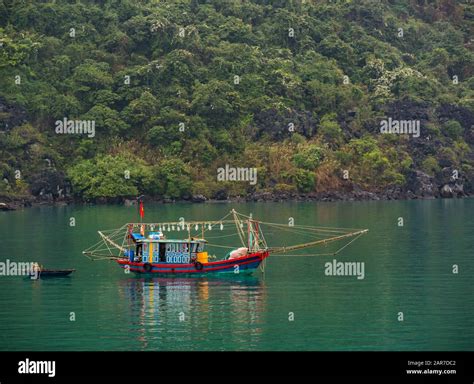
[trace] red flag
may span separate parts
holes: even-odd
[[[144,217],[144,206],[142,201],[140,201],[139,212],[140,217],[143,219]]]

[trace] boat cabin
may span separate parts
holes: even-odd
[[[155,263],[186,264],[196,261],[207,262],[207,252],[204,252],[204,247],[207,240],[195,238],[181,240],[177,239],[166,239],[161,232],[150,232],[147,237],[139,233],[130,233],[131,242],[129,248],[124,254],[132,262]]]

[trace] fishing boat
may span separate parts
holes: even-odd
[[[292,251],[348,240],[346,244],[330,254],[336,254],[369,230],[365,229],[349,229],[302,226],[262,222],[233,210],[219,220],[203,221],[188,221],[145,223],[141,222],[128,223],[117,229],[109,230],[99,230],[100,241],[82,252],[92,260],[106,259],[113,260],[128,272],[156,275],[199,275],[213,273],[251,273],[260,267],[264,271],[265,261],[271,254],[287,255]],[[312,241],[297,244],[274,247],[268,246],[262,229],[265,226],[279,230],[311,235]],[[237,236],[241,243],[237,246],[222,245],[222,239],[233,235]],[[221,256],[210,254],[204,249],[209,246],[215,249],[228,249],[227,253],[221,252]],[[211,231],[218,232],[229,228],[233,229],[233,234],[220,236],[209,236]],[[186,234],[183,238],[171,238],[164,234],[178,232]],[[140,202],[140,217],[143,218],[143,204]],[[211,244],[210,239],[217,241]]]

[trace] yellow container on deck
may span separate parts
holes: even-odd
[[[197,255],[197,261],[203,264],[208,263],[208,252],[198,252]]]

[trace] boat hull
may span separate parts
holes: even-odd
[[[74,273],[75,269],[66,269],[64,270],[42,270],[37,273],[31,273],[28,277],[35,278],[45,278],[60,277],[64,277],[69,276],[73,271]]]
[[[118,264],[123,268],[127,268],[132,272],[143,274],[197,274],[220,273],[230,273],[234,274],[251,273],[258,268],[262,261],[269,256],[269,251],[263,251],[250,254],[242,257],[226,260],[212,262],[201,264],[196,264],[192,263],[186,264],[154,263],[131,262],[127,259],[121,259],[117,260]],[[151,269],[147,270],[145,268],[145,264],[151,265]]]

